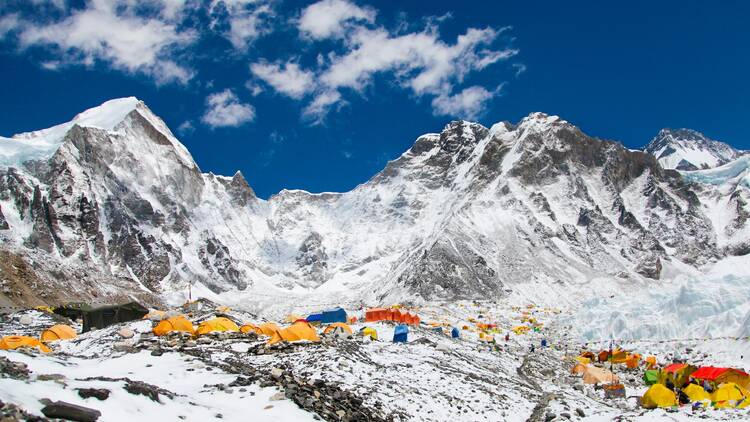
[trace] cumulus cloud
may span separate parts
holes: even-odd
[[[303,10],[298,23],[298,28],[301,33],[313,39],[320,40],[328,38],[341,38],[347,30],[348,24],[352,22],[360,21],[372,23],[375,19],[376,13],[373,9],[358,6],[355,4],[346,0],[323,0],[309,6]]]
[[[432,100],[433,113],[436,115],[444,115],[462,119],[474,120],[478,118],[485,109],[487,102],[500,93],[501,86],[491,92],[480,86],[470,86],[453,95],[443,94],[439,95]]]
[[[24,49],[35,46],[50,47],[57,59],[45,61],[48,63],[93,65],[97,62],[104,62],[116,69],[131,73],[140,73],[150,76],[158,83],[176,82],[184,84],[192,78],[194,73],[191,69],[174,61],[171,53],[176,49],[180,49],[195,41],[196,35],[194,31],[187,29],[180,29],[177,24],[163,20],[158,17],[140,17],[127,2],[102,0],[91,0],[84,8],[73,11],[70,15],[59,21],[36,22],[27,20],[20,23],[18,36],[20,47]]]
[[[339,104],[342,100],[341,94],[337,91],[325,91],[318,94],[311,103],[306,106],[303,111],[303,117],[307,120],[314,124],[319,124],[323,122],[332,106]]]
[[[209,95],[206,100],[207,109],[202,118],[203,122],[212,128],[223,127],[237,127],[255,120],[255,110],[252,105],[240,102],[238,96],[229,89],[225,90]]]
[[[195,128],[193,124],[190,120],[186,120],[177,127],[177,132],[182,136],[188,136],[194,132]]]
[[[288,62],[284,64],[276,63],[259,62],[255,63],[250,66],[251,72],[257,77],[272,87],[278,92],[295,99],[301,98],[315,87],[313,80],[314,76],[313,72],[308,70],[302,70],[298,64],[293,62]]]
[[[258,0],[212,0],[208,11],[211,16],[211,27],[224,35],[231,43],[236,50],[245,51],[255,40],[271,31],[270,20],[275,15],[270,3]]]
[[[17,29],[20,25],[19,18],[17,14],[8,14],[0,17],[0,39],[4,38],[4,36],[13,31]]]

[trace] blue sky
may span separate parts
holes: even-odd
[[[0,135],[8,136],[70,120],[76,113],[111,98],[134,95],[145,101],[178,135],[203,170],[229,175],[240,169],[261,198],[285,188],[343,192],[365,181],[408,148],[419,134],[438,131],[450,120],[463,117],[488,125],[501,120],[517,121],[534,110],[560,115],[592,135],[620,141],[630,147],[641,147],[663,127],[689,127],[741,148],[750,149],[750,57],[748,53],[750,1],[694,1],[630,2],[618,5],[611,2],[422,1],[392,2],[325,0],[319,2],[244,0],[45,0],[7,1],[0,4],[0,71],[4,83],[0,119]]]

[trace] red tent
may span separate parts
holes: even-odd
[[[371,308],[366,311],[365,320],[368,322],[374,322],[379,321],[384,319],[388,319],[386,314],[390,314],[389,310],[381,308]]]
[[[741,370],[731,368],[727,368],[713,367],[708,366],[699,368],[698,370],[691,374],[691,377],[697,379],[713,381],[727,373],[727,371],[732,371],[741,376],[746,377],[749,375]]]
[[[681,363],[674,363],[669,365],[664,368],[664,372],[673,373],[675,373],[681,370],[687,366],[687,364]]]

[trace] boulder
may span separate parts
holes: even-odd
[[[69,403],[61,401],[57,401],[45,406],[41,411],[44,415],[50,418],[55,418],[81,422],[96,422],[101,415],[101,412],[97,410]]]
[[[123,338],[128,339],[132,338],[135,334],[133,330],[127,327],[122,327],[117,333],[118,335]]]

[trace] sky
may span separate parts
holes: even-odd
[[[240,169],[258,195],[266,198],[286,188],[313,191],[346,191],[367,180],[409,148],[422,133],[439,132],[450,120],[467,119],[489,126],[500,121],[516,122],[535,110],[561,116],[592,136],[616,140],[632,148],[642,147],[663,127],[689,127],[743,149],[750,149],[750,25],[750,1],[635,1],[629,2],[407,1],[323,0],[319,1],[247,0],[7,0],[0,2],[0,75],[3,85],[0,101],[0,136],[8,136],[68,121],[77,113],[114,97],[137,96],[164,120],[186,146],[203,171],[230,176]]]

